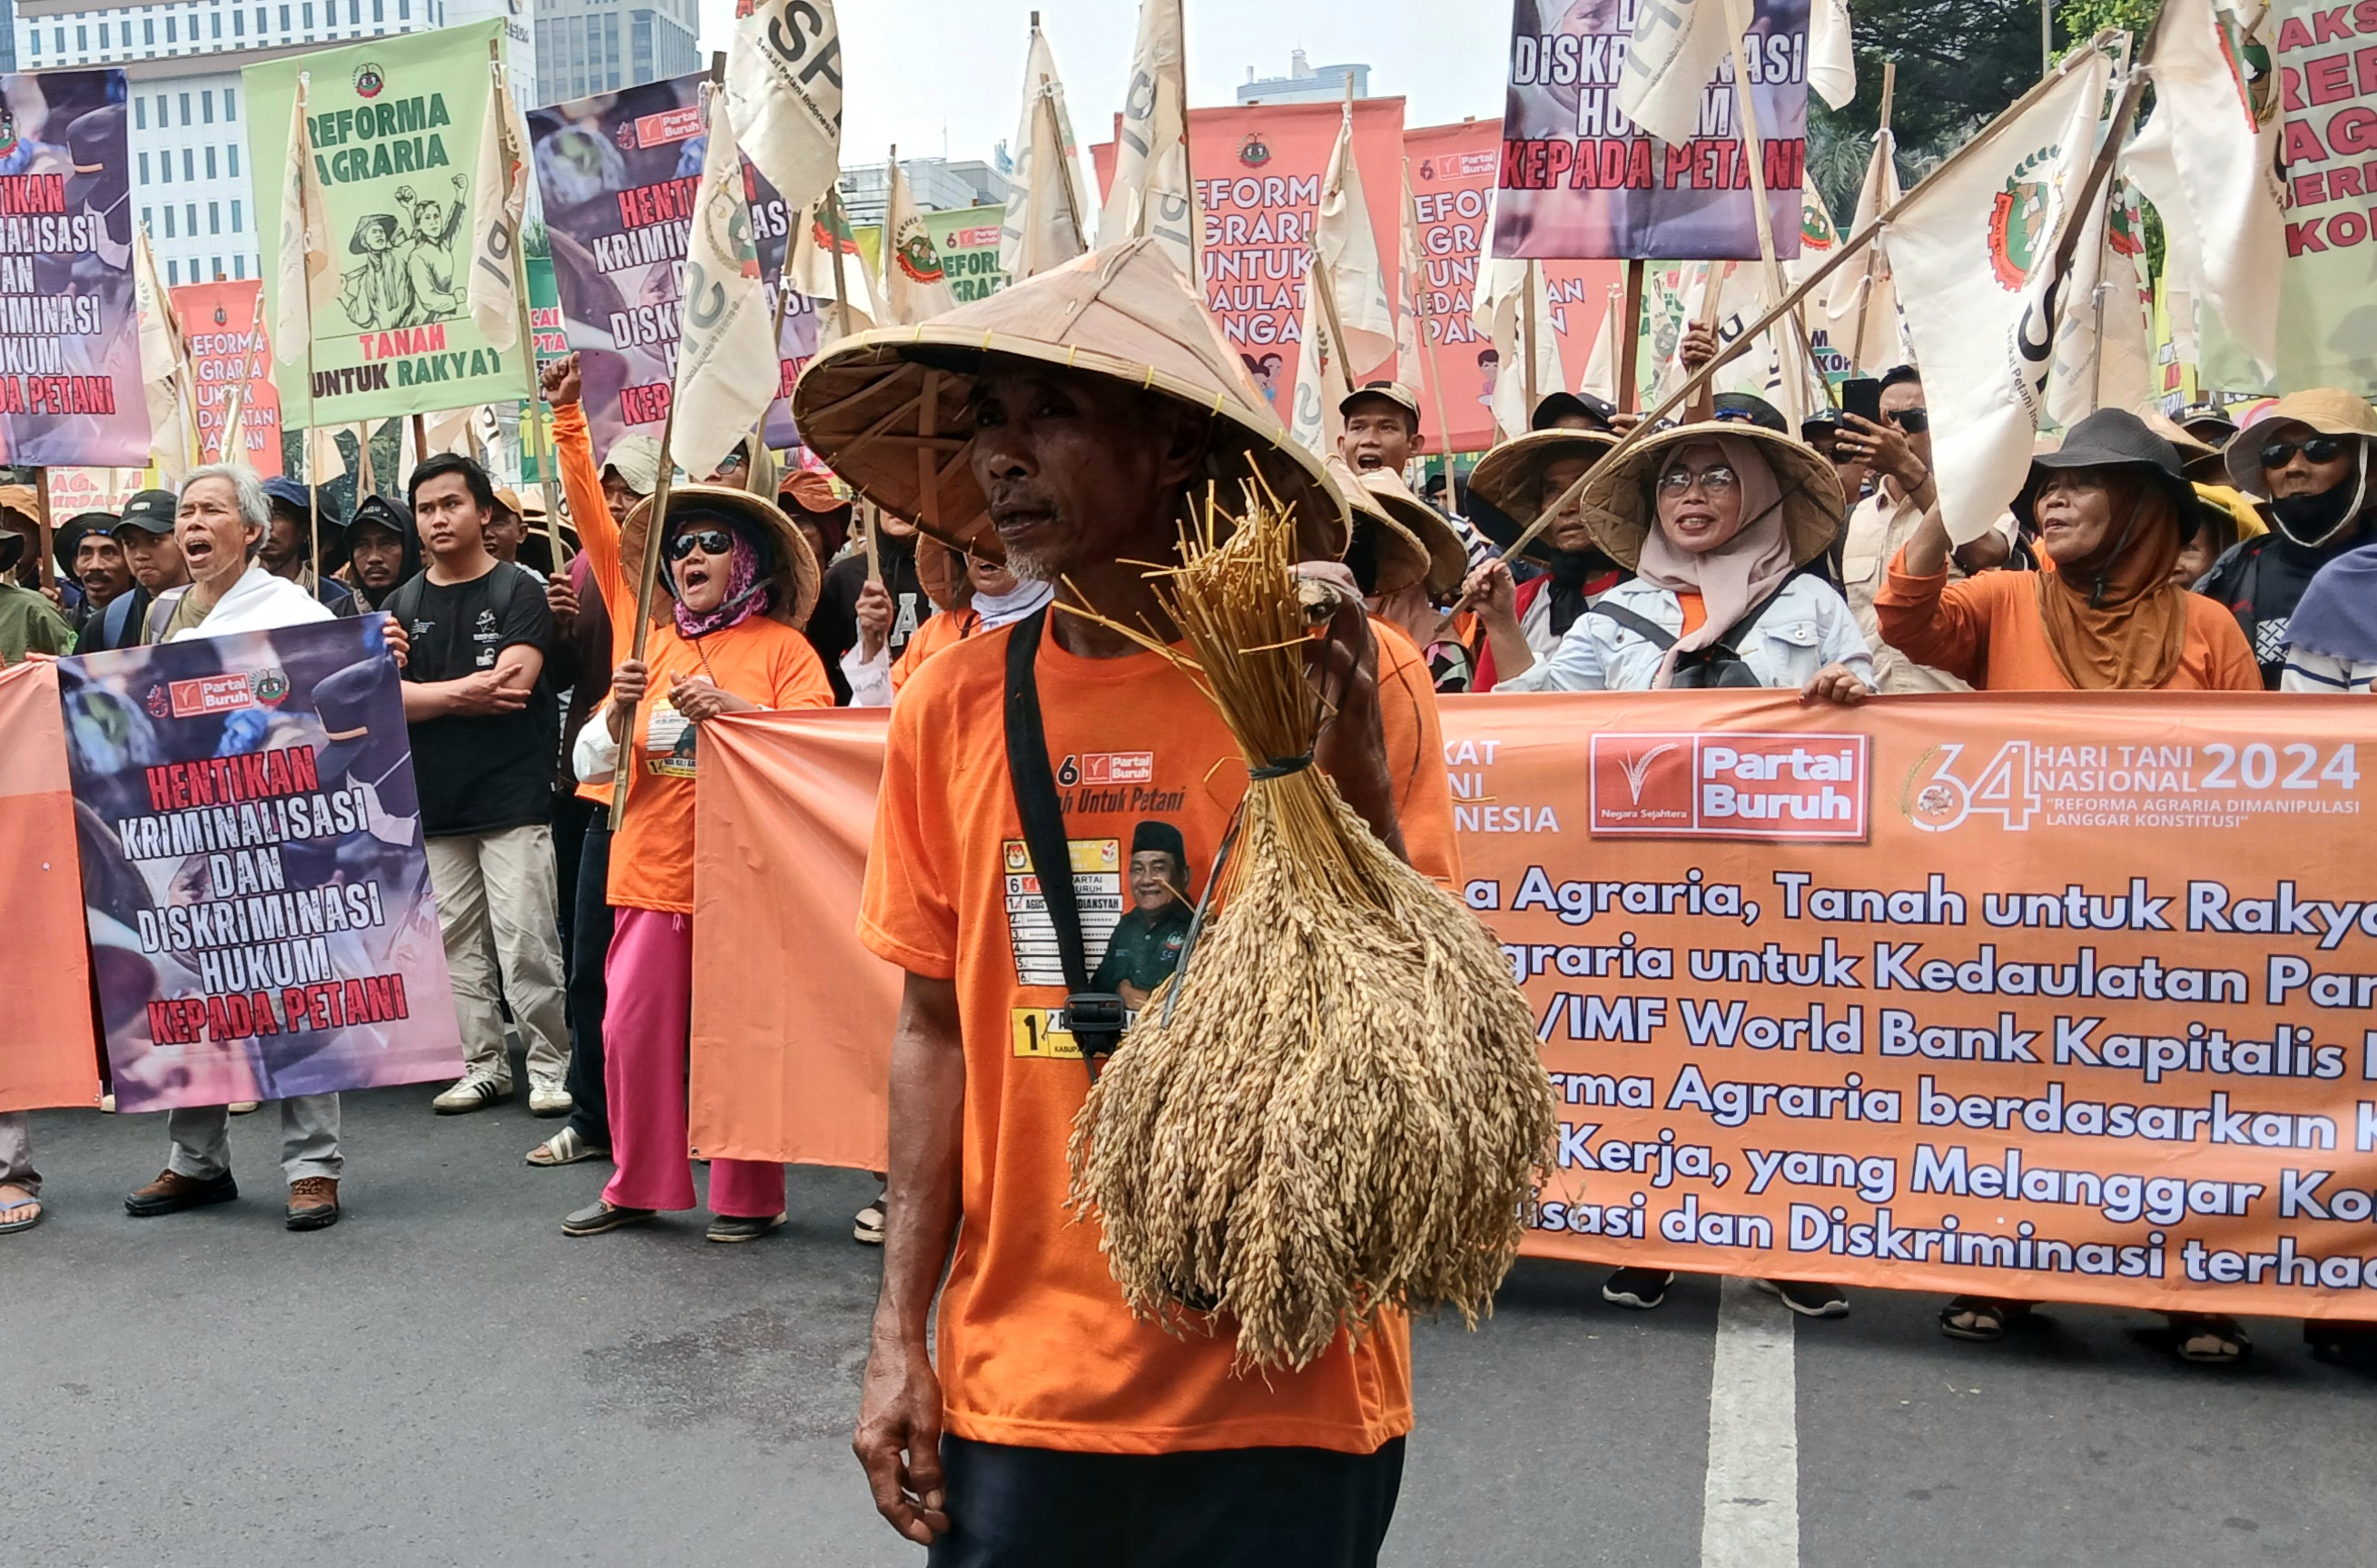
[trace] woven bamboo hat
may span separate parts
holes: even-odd
[[[1457,591],[1467,575],[1468,562],[1466,545],[1449,521],[1409,489],[1399,473],[1384,467],[1361,473],[1356,480],[1385,512],[1422,545],[1428,559],[1423,584],[1431,595],[1441,598]]]
[[[669,520],[681,523],[689,513],[703,512],[723,516],[768,543],[766,574],[774,590],[767,616],[795,628],[804,628],[818,600],[821,581],[819,567],[805,538],[782,511],[766,500],[737,488],[702,484],[673,485],[668,497]],[[646,497],[633,508],[620,528],[622,569],[629,581],[639,581],[651,519],[653,497]],[[665,582],[653,596],[652,619],[659,624],[671,616]]]
[[[2302,425],[2318,436],[2357,437],[2365,444],[2377,444],[2377,410],[2358,395],[2343,389],[2323,388],[2292,392],[2281,398],[2228,441],[2224,451],[2230,485],[2248,495],[2268,498],[2268,478],[2260,464],[2259,453],[2280,424]]]
[[[1427,545],[1368,487],[1341,457],[1331,457],[1325,467],[1330,481],[1343,497],[1351,513],[1352,530],[1346,555],[1351,558],[1368,555],[1371,577],[1368,591],[1374,596],[1385,596],[1423,582],[1427,576],[1430,561]]]
[[[1545,476],[1551,463],[1563,459],[1580,459],[1590,464],[1617,444],[1620,437],[1607,432],[1550,428],[1527,433],[1491,449],[1469,474],[1472,521],[1493,542],[1506,550],[1554,496],[1545,493]],[[1540,534],[1524,554],[1532,559],[1549,559],[1549,545]]]
[[[1603,553],[1628,570],[1637,569],[1643,540],[1655,521],[1653,485],[1677,449],[1695,443],[1718,439],[1750,442],[1765,457],[1781,491],[1780,509],[1795,567],[1823,557],[1844,527],[1846,504],[1831,461],[1803,442],[1741,422],[1687,424],[1651,436],[1590,477],[1582,493],[1582,507]]]
[[[997,558],[1002,553],[965,456],[971,437],[966,411],[973,377],[989,357],[1003,356],[1093,373],[1121,385],[1152,391],[1212,416],[1212,435],[1198,490],[1210,479],[1226,504],[1251,473],[1259,475],[1300,521],[1309,553],[1342,556],[1347,534],[1345,505],[1314,457],[1293,443],[1188,284],[1150,240],[1101,250],[914,326],[868,331],[836,341],[804,371],[794,392],[794,417],[806,441],[854,489],[942,541]]]

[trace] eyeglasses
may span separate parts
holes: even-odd
[[[2318,436],[2298,441],[2274,441],[2262,446],[2258,455],[2260,465],[2268,470],[2286,466],[2299,451],[2310,462],[2321,465],[2334,461],[2343,449],[2343,439],[2335,437]]]
[[[1738,483],[1737,474],[1728,465],[1714,465],[1701,470],[1673,469],[1661,475],[1656,483],[1660,494],[1679,497],[1687,493],[1697,484],[1707,494],[1713,497],[1731,492]]]
[[[672,563],[682,561],[697,549],[708,555],[723,556],[732,554],[733,536],[730,531],[723,528],[704,528],[680,532],[670,538],[665,550],[666,558]]]
[[[1882,417],[1895,425],[1903,433],[1910,435],[1927,433],[1929,428],[1928,411],[1921,407],[1913,407],[1886,413]]]

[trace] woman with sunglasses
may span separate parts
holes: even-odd
[[[566,1217],[565,1234],[589,1237],[697,1203],[688,1161],[687,1083],[692,968],[694,806],[703,726],[723,713],[832,706],[832,688],[802,628],[817,599],[820,572],[803,536],[777,507],[740,488],[687,484],[671,493],[665,522],[657,523],[648,497],[615,526],[605,509],[591,508],[579,517],[591,575],[615,628],[608,728],[630,781],[626,813],[612,844],[607,891],[615,923],[605,970],[604,1076],[615,1172],[597,1202]],[[783,1222],[784,1174],[781,1164],[716,1158],[710,1165],[711,1241],[749,1242]],[[644,659],[629,658],[642,553],[657,536],[663,556]]]
[[[2243,541],[2222,557],[2196,589],[2228,607],[2245,635],[2267,688],[2282,688],[2292,616],[2315,575],[2347,552],[2377,543],[2377,508],[2372,508],[2369,478],[2371,447],[2377,435],[2377,416],[2364,399],[2345,389],[2315,389],[2282,397],[2263,417],[2230,439],[2223,454],[2234,487],[2266,502],[2273,527],[2268,534]]]

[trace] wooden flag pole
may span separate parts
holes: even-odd
[[[1894,150],[1886,150],[1883,145],[1890,133],[1894,91],[1895,62],[1885,62],[1875,142],[1876,154],[1869,176],[1868,199],[1860,205],[1878,211],[1881,206],[1882,190],[1886,188],[1884,158],[1894,159]],[[1858,292],[1854,334],[1849,355],[1852,374],[1863,368],[1865,337],[1875,279],[1876,246],[1868,245],[1864,254],[1864,270]]]
[[[1647,262],[1639,258],[1627,261],[1620,306],[1622,334],[1615,346],[1618,351],[1613,372],[1615,379],[1618,411],[1630,413],[1639,412],[1639,353]]]
[[[828,239],[836,292],[837,337],[849,337],[853,332],[844,252],[840,239],[846,226],[839,194],[839,173],[823,197]]]
[[[50,468],[45,464],[35,469],[35,497],[38,556],[36,565],[36,581],[47,585],[55,581],[55,564],[54,560],[54,526],[52,509]]]
[[[1763,145],[1753,92],[1749,80],[1742,36],[1750,24],[1746,0],[1726,0],[1727,28],[1734,66],[1734,96],[1740,114],[1745,154],[1753,194],[1756,228],[1770,296],[1780,298],[1786,290],[1774,236],[1768,190],[1763,164]],[[1812,373],[1822,385],[1827,406],[1834,402],[1829,381],[1817,371],[1811,344],[1803,321],[1795,310],[1789,317],[1793,335],[1786,341],[1799,348],[1799,360],[1792,368],[1805,388],[1806,377]],[[1777,360],[1790,358],[1788,353],[1780,353]]]
[[[878,511],[874,502],[862,502],[861,517],[867,581],[879,586],[883,581],[878,526]]]
[[[1525,263],[1523,287],[1523,385],[1526,401],[1523,420],[1530,428],[1540,396],[1538,366],[1539,353],[1537,340],[1539,325],[1536,301],[1540,263],[1531,258]]]

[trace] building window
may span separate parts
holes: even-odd
[[[235,89],[226,87],[222,91],[223,116],[226,123],[236,123],[236,114]]]
[[[175,210],[169,203],[164,209],[165,227],[164,231],[166,237],[170,239],[175,237]]]
[[[203,123],[212,124],[214,119],[214,95],[212,90],[202,90],[200,96]]]
[[[166,41],[169,44],[178,42],[177,19],[169,14],[166,18]]]
[[[78,24],[76,28],[76,45],[78,52],[87,52],[89,48],[89,30],[86,25]]]
[[[217,150],[214,145],[209,145],[205,150],[205,159],[207,177],[211,180],[217,177]]]
[[[144,150],[138,155],[138,165],[139,184],[146,185],[150,183],[149,167],[149,154]]]
[[[233,259],[233,280],[245,280],[245,255],[235,255]]]
[[[373,19],[376,24],[385,21],[384,10],[385,6],[385,0],[373,0]]]
[[[177,260],[168,259],[169,286],[176,286],[180,283],[179,264]]]
[[[233,15],[234,37],[242,38],[245,37],[245,11],[235,10]]]
[[[189,235],[195,239],[198,232],[197,212],[197,202],[186,202],[185,216]]]
[[[240,152],[238,144],[234,142],[227,148],[228,169],[229,176],[236,180],[240,175]]]
[[[191,93],[184,91],[179,93],[180,124],[185,127],[192,123]]]
[[[218,41],[222,37],[221,23],[221,15],[219,11],[212,14],[210,18],[210,37]]]
[[[153,47],[156,42],[154,18],[144,18],[142,22],[144,44]]]
[[[147,126],[146,98],[136,98],[134,102],[136,123],[136,129],[145,130]]]
[[[210,235],[219,235],[221,232],[221,217],[220,203],[210,201],[208,206],[209,227],[208,231]]]
[[[37,57],[42,54],[42,48],[38,28],[29,28],[28,34],[30,54]]]
[[[141,210],[141,223],[144,230],[153,229],[153,209],[145,206]]]
[[[255,26],[259,38],[267,32],[267,11],[264,6],[257,6],[255,13]]]
[[[398,16],[400,21],[406,21],[410,20],[411,0],[398,0]]]
[[[305,0],[302,6],[302,16],[305,28],[309,31],[315,27],[314,6],[310,0]]]
[[[234,235],[244,233],[243,225],[242,202],[240,198],[232,198],[230,202],[231,230]]]
[[[291,6],[284,4],[279,6],[279,24],[281,31],[287,32],[291,28]]]
[[[196,179],[194,150],[185,147],[183,150],[183,178],[186,183]],[[195,226],[195,218],[192,224]]]
[[[169,97],[161,92],[157,95],[158,112],[158,128],[162,129],[170,126],[171,120]]]
[[[66,40],[65,30],[63,26],[54,27],[54,44],[56,53],[63,54],[66,51]]]

